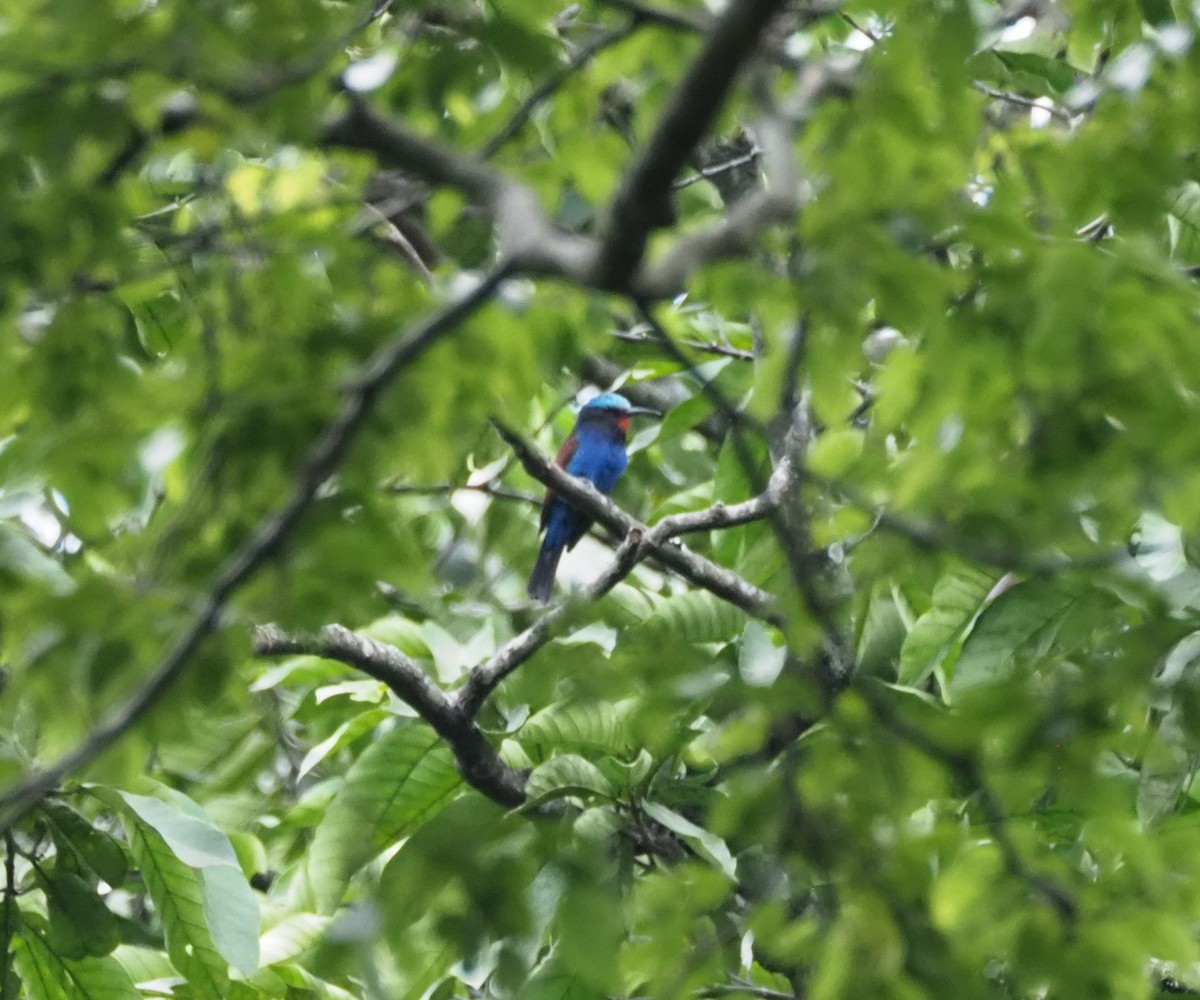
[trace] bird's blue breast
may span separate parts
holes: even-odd
[[[578,431],[578,444],[567,466],[567,471],[576,476],[589,480],[603,493],[610,493],[625,469],[628,461],[623,441],[616,440],[603,428],[581,427]]]
[[[575,450],[566,467],[566,472],[589,481],[604,494],[609,494],[626,468],[628,461],[623,440],[616,439],[608,428],[583,426],[577,429],[578,440]],[[555,497],[551,500],[546,539],[548,544],[572,547],[590,526],[590,518],[572,508],[560,498]]]

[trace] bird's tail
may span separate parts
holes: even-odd
[[[528,593],[531,598],[544,602],[549,601],[553,590],[553,586],[558,566],[563,550],[562,545],[551,545],[548,538],[542,546],[528,582]]]

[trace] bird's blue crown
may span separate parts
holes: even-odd
[[[596,409],[611,410],[621,412],[628,412],[632,408],[630,402],[623,396],[617,393],[609,392],[597,395],[584,404],[583,409]]]

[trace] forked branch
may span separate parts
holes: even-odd
[[[253,642],[255,652],[262,656],[306,654],[342,662],[384,683],[444,739],[452,752],[464,780],[493,800],[510,808],[524,803],[525,775],[502,761],[495,749],[475,724],[413,660],[394,647],[332,623],[315,634],[289,633],[275,625],[263,625],[254,629]]]

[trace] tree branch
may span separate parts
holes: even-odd
[[[620,292],[628,288],[643,258],[651,229],[669,195],[671,184],[723,106],[738,74],[753,52],[763,31],[783,5],[783,0],[732,0],[716,21],[701,52],[677,86],[642,153],[623,180],[613,200],[605,223],[593,282],[599,287]]]
[[[639,298],[668,298],[675,289],[684,287],[690,276],[701,267],[715,260],[737,256],[745,251],[753,237],[770,225],[792,219],[799,205],[799,175],[791,145],[790,127],[777,114],[766,115],[755,128],[766,174],[766,186],[738,200],[717,222],[679,238],[660,260],[644,268],[638,282]]]
[[[559,276],[585,283],[595,251],[590,240],[564,232],[551,224],[535,194],[529,188],[479,160],[453,152],[376,113],[363,99],[350,93],[348,111],[324,128],[320,141],[323,146],[356,149],[374,153],[379,160],[436,186],[448,186],[458,189],[493,215],[500,252],[518,269],[528,273]]]
[[[455,707],[468,719],[474,718],[486,700],[499,684],[552,638],[556,627],[576,602],[568,600],[553,606],[529,627],[509,641],[488,660],[474,668],[454,699]],[[642,556],[642,535],[635,529],[629,533],[617,550],[611,563],[593,582],[582,590],[582,599],[595,602],[629,574]]]
[[[596,601],[627,576],[641,559],[650,554],[683,577],[753,615],[774,622],[779,621],[773,610],[773,597],[729,571],[670,541],[689,532],[729,527],[767,517],[793,486],[793,469],[789,460],[779,462],[765,490],[758,496],[734,505],[716,504],[704,510],[665,517],[650,529],[628,515],[587,482],[567,473],[512,430],[493,419],[497,431],[512,448],[528,472],[578,508],[624,538],[608,567],[582,591],[583,600]],[[469,718],[473,717],[495,688],[548,641],[575,602],[568,600],[554,606],[472,672],[454,700],[456,705]]]
[[[15,838],[11,830],[4,831],[5,857],[4,865],[5,877],[2,906],[3,912],[3,940],[0,944],[2,951],[0,958],[0,970],[3,974],[3,979],[0,983],[0,997],[7,1000],[16,994],[10,992],[9,984],[11,973],[11,950],[19,915],[15,867],[17,847]]]
[[[614,504],[590,483],[570,475],[512,429],[493,418],[492,423],[501,437],[514,451],[528,474],[552,489],[579,510],[621,536],[637,531],[644,538],[652,533],[650,529]],[[778,623],[774,596],[753,585],[736,574],[677,543],[669,543],[675,535],[709,526],[703,525],[647,540],[643,543],[663,564],[694,585],[711,592],[755,617]]]
[[[275,624],[257,626],[253,634],[254,651],[261,656],[306,654],[342,662],[384,683],[440,735],[450,747],[464,780],[496,802],[511,808],[524,803],[525,774],[504,763],[469,715],[461,710],[416,663],[396,648],[334,624],[323,627],[317,635],[287,633]]]
[[[290,634],[273,625],[258,626],[254,633],[254,650],[261,655],[309,654],[340,661],[382,681],[444,738],[451,749],[464,779],[497,802],[513,807],[524,801],[524,775],[504,764],[473,721],[482,705],[501,682],[548,642],[575,602],[565,601],[553,607],[473,671],[456,695],[448,697],[412,660],[393,647],[335,625],[327,625],[315,636]],[[612,507],[629,526],[609,566],[581,592],[584,600],[596,601],[627,576],[646,553],[660,555],[669,540],[683,533],[737,525],[767,516],[791,487],[791,462],[780,462],[762,495],[734,505],[717,504],[705,510],[666,517],[649,529]],[[573,484],[580,484],[602,502],[607,500],[587,483],[558,470]],[[514,434],[511,439],[529,450],[529,456],[557,469]],[[738,578],[732,577],[750,595],[757,589]],[[770,601],[770,596],[760,591],[761,600]],[[569,491],[551,482],[565,496]]]
[[[788,563],[794,583],[810,614],[821,628],[824,640],[818,663],[818,677],[826,693],[831,696],[843,689],[853,675],[854,665],[852,647],[837,622],[833,607],[822,591],[818,555],[812,546],[806,512],[799,502],[797,489],[781,495],[780,503],[769,511],[769,521]],[[762,482],[762,475],[744,438],[744,427],[754,424],[711,380],[701,379],[701,389],[729,419],[735,454],[749,481],[755,486]],[[801,456],[812,433],[807,403],[803,398],[790,409],[779,414],[789,422],[783,453],[794,467],[793,478],[801,479]],[[657,319],[648,303],[635,300],[635,307],[668,356],[682,365],[692,367],[691,362]],[[799,365],[805,327],[802,323],[797,329],[797,341],[791,353],[792,364]]]
[[[703,353],[732,358],[736,360],[747,361],[756,361],[756,356],[752,351],[744,350],[714,341],[703,342],[702,341],[682,341],[685,346]],[[657,340],[637,330],[615,330],[610,333],[615,338],[627,343],[654,345],[657,349],[659,345]]]
[[[589,483],[571,476],[552,463],[547,466],[560,472],[571,484],[580,485],[630,522],[623,540],[609,566],[581,594],[586,601],[597,600],[628,575],[645,555],[653,553],[664,563],[670,563],[661,556],[666,551],[687,553],[686,549],[667,545],[670,540],[687,533],[731,527],[768,517],[795,483],[792,463],[786,456],[776,467],[765,490],[758,496],[733,505],[718,503],[704,510],[665,517],[650,528],[635,521],[610,502]],[[567,600],[552,608],[527,629],[506,644],[487,661],[474,669],[456,698],[458,706],[471,718],[495,688],[551,638],[556,628],[574,602]],[[529,458],[547,461],[531,451],[532,447],[493,420],[498,431],[516,451],[530,474],[540,477],[528,464],[521,448],[530,449]],[[757,589],[730,572],[708,564],[748,592]],[[569,492],[555,483],[546,483],[574,505],[582,507]],[[691,559],[703,558],[687,552]],[[770,617],[759,611],[758,617]]]
[[[412,328],[403,330],[377,350],[345,388],[341,405],[314,442],[291,487],[290,496],[278,511],[264,519],[244,544],[229,557],[218,572],[194,617],[152,670],[148,680],[130,698],[96,726],[82,742],[45,769],[31,774],[0,795],[0,831],[8,830],[65,777],[81,769],[120,738],[154,706],[180,674],[202,643],[215,628],[232,595],[272,556],[297,525],[323,482],[340,466],[359,427],[394,376],[491,298],[510,271],[509,264],[500,264],[473,289]]]
[[[820,96],[845,85],[845,70],[828,61],[801,67],[797,85],[798,113],[763,124],[761,142],[768,180],[766,189],[739,201],[719,223],[680,239],[655,266],[643,260],[650,234],[671,192],[671,184],[713,122],[741,70],[753,54],[763,31],[785,0],[733,0],[708,31],[706,43],[675,90],[642,153],[624,177],[610,205],[600,241],[564,231],[551,222],[532,189],[475,157],[460,155],[374,112],[360,95],[347,94],[348,110],[323,129],[321,145],[373,152],[379,161],[434,185],[454,187],[491,213],[500,250],[523,273],[561,278],[599,290],[623,292],[646,301],[677,295],[693,272],[713,259],[741,252],[758,230],[794,214],[798,200],[797,172],[792,161],[790,125],[808,114]],[[525,114],[597,51],[642,24],[660,20],[634,6],[631,24],[598,40],[530,96]],[[487,156],[523,122],[520,108],[511,123],[483,148]],[[804,13],[810,17],[828,13],[834,6],[818,6]]]

